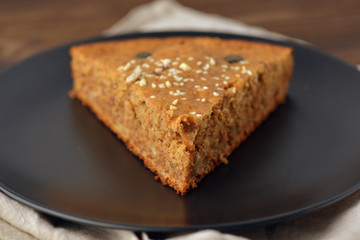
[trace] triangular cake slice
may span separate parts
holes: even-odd
[[[145,166],[149,168],[163,184],[171,186],[179,193],[183,194],[196,187],[200,180],[221,163],[227,163],[227,158],[232,152],[280,103],[284,102],[293,69],[293,52],[291,48],[263,43],[239,40],[204,37],[170,37],[166,38],[146,38],[92,43],[72,47],[70,51],[72,58],[71,66],[74,81],[71,95],[80,99],[82,103],[90,108],[102,122],[124,141],[129,149],[144,161]]]

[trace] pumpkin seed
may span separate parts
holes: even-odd
[[[138,59],[144,59],[150,57],[152,54],[148,52],[142,52],[136,55],[137,60]]]
[[[244,60],[245,59],[241,56],[236,54],[232,55],[229,55],[225,57],[224,56],[224,60],[228,62],[228,63],[232,63],[237,62]]]

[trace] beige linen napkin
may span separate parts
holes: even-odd
[[[203,13],[201,12],[182,5],[173,0],[157,0],[150,3],[139,6],[130,11],[125,17],[103,32],[104,35],[110,36],[122,33],[135,32],[176,31],[201,31],[229,33],[266,38],[277,40],[286,40],[295,41],[301,43],[306,43],[305,41],[293,38],[277,33],[271,32],[259,27],[251,26],[241,22],[232,20],[218,15]]]
[[[303,240],[308,239],[330,240],[334,239],[353,240],[360,238],[360,191],[336,204],[305,216],[264,227],[253,227],[226,234],[211,230],[206,230],[178,236],[170,239],[177,240],[201,240],[205,239],[226,240],[239,240],[250,239],[267,240],[274,239],[278,240],[285,239]],[[304,41],[299,40],[251,26],[216,15],[206,14],[181,5],[171,0],[158,0],[137,7],[128,13],[122,20],[103,32],[104,35],[113,35],[121,33],[134,32],[190,30],[232,33],[254,36],[279,40],[287,40],[305,43]],[[11,199],[4,194],[0,192],[0,240],[18,239],[27,240],[60,240],[70,239],[91,240],[117,240],[126,239],[135,240],[139,238],[136,234],[130,231],[111,229],[69,223],[64,226],[56,226],[44,215]],[[140,238],[146,240],[150,237],[144,232]]]
[[[120,240],[124,239],[134,240],[138,239],[135,234],[129,231],[109,229],[97,227],[86,226],[82,226],[75,224],[71,224],[67,227],[56,227],[52,225],[48,218],[29,207],[23,205],[9,198],[0,191],[0,240],[10,240],[14,239],[29,240],[33,240],[37,239],[42,240],[65,240],[69,239],[86,240]]]

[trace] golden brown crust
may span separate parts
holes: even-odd
[[[89,106],[100,120],[123,140],[131,151],[142,159],[147,167],[156,174],[163,184],[171,186],[179,193],[184,194],[191,189],[196,187],[199,181],[221,163],[227,163],[226,159],[231,153],[279,104],[285,100],[287,90],[293,67],[292,49],[284,47],[238,40],[226,40],[204,37],[173,37],[160,39],[154,38],[99,43],[77,46],[70,49],[71,58],[72,73],[74,80],[74,87],[71,94],[81,100],[84,105]],[[241,54],[242,60],[228,63],[225,56]],[[138,59],[134,56],[142,52],[148,52],[152,56]]]

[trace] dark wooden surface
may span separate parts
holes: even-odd
[[[0,0],[0,71],[35,53],[69,42],[97,35],[120,19],[132,8],[142,3],[149,2],[145,0],[122,1],[116,0],[65,0],[59,1],[37,0]],[[252,1],[236,0],[178,0],[183,4],[205,12],[218,14],[287,35],[305,40],[312,43],[318,48],[353,64],[360,64],[360,1],[356,0],[321,0],[316,1],[278,0],[269,1],[265,0]]]

